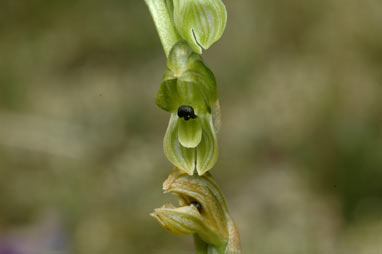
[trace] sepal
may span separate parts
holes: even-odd
[[[218,149],[217,138],[211,114],[207,114],[200,117],[201,119],[202,133],[202,137],[201,141],[197,147],[196,156],[196,168],[198,175],[202,175],[209,170],[214,166],[217,160],[218,156]]]
[[[192,175],[194,173],[195,167],[196,152],[195,148],[187,148],[181,145],[178,139],[178,131],[179,119],[176,113],[172,113],[170,119],[169,123],[164,139],[163,145],[165,154],[169,161],[177,167],[181,169],[188,174]]]
[[[187,41],[196,53],[201,54],[203,49],[207,49],[215,42],[220,39],[225,29],[227,17],[226,8],[221,0],[173,0],[173,13],[174,23],[177,30],[181,37]]]

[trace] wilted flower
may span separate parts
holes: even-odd
[[[151,214],[165,229],[174,234],[179,235],[195,234],[195,241],[199,250],[209,250],[204,253],[214,253],[237,254],[241,253],[240,246],[239,234],[235,225],[231,218],[222,193],[209,172],[201,176],[194,175],[192,176],[188,175],[175,168],[164,183],[162,188],[166,191],[177,195],[180,207],[176,207],[171,204],[167,204],[157,209]]]
[[[164,139],[164,150],[167,157],[174,165],[191,175],[196,171],[200,176],[213,167],[217,159],[217,141],[213,117],[214,108],[217,103],[217,95],[216,82],[213,74],[204,64],[201,57],[198,54],[194,53],[185,41],[181,41],[174,45],[170,52],[167,64],[168,69],[165,73],[161,86],[156,99],[157,105],[163,109],[171,113],[169,124]]]

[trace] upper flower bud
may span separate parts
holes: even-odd
[[[200,54],[202,53],[202,49],[207,49],[221,37],[225,29],[227,17],[225,6],[221,0],[173,0],[173,17],[175,26],[180,36],[188,42],[194,51]]]

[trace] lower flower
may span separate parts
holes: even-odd
[[[198,247],[204,249],[205,253],[234,254],[241,254],[239,236],[236,226],[231,218],[222,194],[218,186],[209,172],[201,176],[193,175],[191,176],[175,168],[171,173],[163,185],[163,189],[167,192],[177,195],[180,207],[176,207],[171,204],[166,204],[160,208],[155,209],[151,216],[155,218],[165,229],[174,234],[179,235],[195,234],[195,241],[199,241]]]

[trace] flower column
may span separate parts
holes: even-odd
[[[200,55],[203,49],[207,49],[220,38],[224,31],[226,22],[226,12],[225,7],[221,0],[145,0],[152,16],[167,57],[167,67],[156,100],[157,106],[170,113],[170,121],[164,139],[163,145],[165,154],[168,159],[175,167],[163,185],[163,189],[178,196],[180,208],[167,204],[155,210],[151,215],[166,229],[170,232],[178,235],[193,234],[195,242],[197,253],[210,253],[225,254],[241,253],[238,232],[235,225],[230,216],[223,196],[218,186],[208,171],[215,165],[218,156],[217,135],[219,109],[215,76],[204,63]]]

